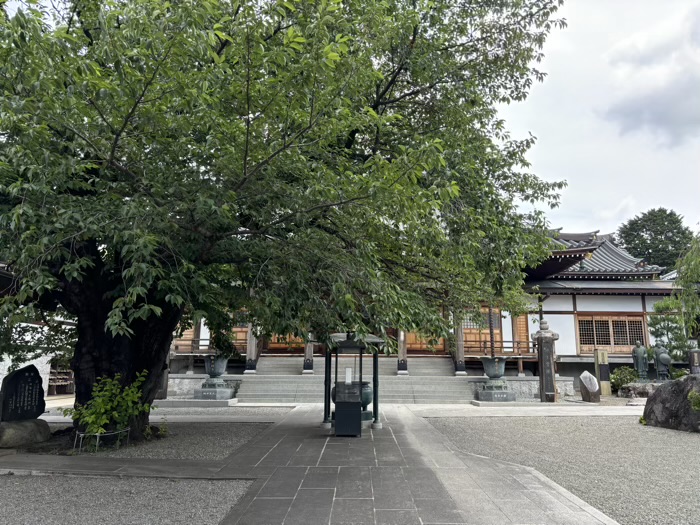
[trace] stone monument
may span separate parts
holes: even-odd
[[[584,371],[580,376],[580,384],[582,399],[584,402],[595,403],[599,403],[600,401],[601,390],[596,377],[591,374],[587,371]]]
[[[693,374],[700,374],[700,349],[695,348],[689,351],[689,355],[690,373]]]
[[[607,349],[596,349],[594,351],[595,376],[599,384],[601,395],[610,396],[612,393],[610,378],[610,368]]]
[[[45,441],[50,438],[50,431],[47,421],[37,419],[45,410],[44,392],[42,384],[42,379],[37,369],[33,364],[10,373],[3,379],[0,389],[0,448],[11,448]]]
[[[549,329],[548,322],[544,319],[540,321],[540,328],[536,333],[532,335],[532,339],[536,343],[538,354],[538,366],[540,385],[540,400],[543,402],[556,402],[556,387],[554,361],[555,361],[555,341],[559,339],[559,335]]]
[[[632,350],[633,365],[639,376],[640,381],[647,381],[648,363],[648,356],[646,347],[642,346],[640,341],[636,341],[634,348]]]
[[[672,360],[667,349],[662,346],[658,340],[654,347],[654,358],[657,377],[658,381],[667,381],[670,377],[670,367]]]

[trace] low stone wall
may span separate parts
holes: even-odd
[[[167,398],[185,398],[194,399],[194,390],[201,387],[202,383],[210,377],[206,374],[169,374],[168,379],[168,387]],[[241,380],[241,375],[224,375],[220,377],[236,391],[238,384]]]
[[[515,392],[517,400],[539,400],[539,377],[516,377],[506,376],[505,378],[509,390]],[[556,382],[559,396],[575,396],[574,383],[574,378],[566,377],[557,377]],[[476,399],[476,392],[482,389],[488,380],[486,377],[467,377],[466,381],[473,385],[473,390],[474,396]]]
[[[200,388],[202,383],[209,377],[205,374],[170,374],[168,382],[168,398],[183,398],[194,399],[194,388]],[[505,378],[509,389],[515,393],[518,400],[539,400],[539,377],[519,377],[507,376]],[[574,379],[569,377],[557,377],[557,384],[559,396],[575,396]],[[476,391],[481,390],[488,379],[484,376],[478,377],[465,377],[464,380],[471,386],[474,397],[476,398]],[[236,383],[242,381],[242,375],[221,375],[223,380],[234,388],[238,388]]]

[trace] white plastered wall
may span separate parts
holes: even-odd
[[[576,334],[576,329],[575,318],[573,314],[548,314],[543,316],[544,320],[548,321],[550,330],[559,334],[559,338],[555,344],[556,354],[559,356],[570,355],[577,355]]]
[[[580,295],[576,298],[578,312],[643,312],[641,296],[605,296]]]
[[[501,313],[502,337],[502,341],[513,341],[512,318],[509,312],[503,311]]]
[[[543,312],[554,311],[567,311],[565,312],[573,311],[573,301],[571,295],[553,295],[548,297],[544,300],[542,304]]]
[[[646,299],[646,306],[647,312],[653,312],[654,310],[654,305],[659,302],[665,299],[665,297],[661,296],[646,296],[645,301]]]

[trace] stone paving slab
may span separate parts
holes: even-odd
[[[360,438],[335,437],[332,431],[320,428],[321,405],[302,405],[242,449],[219,461],[146,460],[79,456],[71,457],[18,454],[0,457],[0,472],[23,472],[207,479],[256,479],[256,481],[222,521],[222,525],[367,524],[428,525],[433,524],[492,525],[615,525],[615,522],[531,468],[464,453],[455,449],[447,439],[415,412],[423,408],[395,405],[383,406],[383,429],[364,429]]]

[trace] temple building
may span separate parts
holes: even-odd
[[[548,258],[535,268],[527,269],[525,287],[534,297],[529,315],[512,316],[507,312],[482,308],[483,321],[467,320],[462,324],[461,339],[457,333],[457,347],[451,353],[442,340],[432,344],[415,333],[395,331],[399,349],[398,355],[382,356],[381,375],[405,375],[482,376],[483,370],[479,357],[490,354],[492,346],[496,354],[508,358],[506,375],[527,378],[536,374],[537,354],[530,336],[537,330],[540,319],[547,319],[551,329],[559,334],[556,349],[557,372],[561,377],[577,378],[583,370],[593,371],[593,349],[607,349],[611,365],[631,362],[631,350],[637,340],[646,345],[654,344],[647,327],[648,316],[653,315],[653,305],[673,292],[673,275],[664,276],[662,267],[647,264],[615,245],[611,235],[601,235],[597,232],[571,234],[555,231],[553,236],[556,247]],[[235,328],[237,345],[246,360],[231,366],[229,372],[264,375],[297,375],[319,373],[319,366],[324,349],[319,345],[284,336],[274,336],[268,341],[256,341],[246,326]],[[198,355],[209,353],[207,328],[203,323],[173,342],[171,373],[179,374],[198,371]]]

